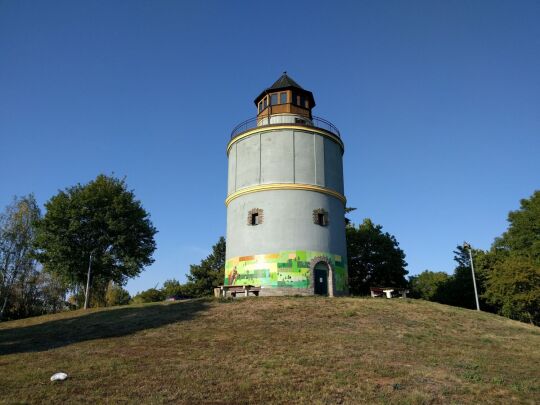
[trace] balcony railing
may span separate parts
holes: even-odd
[[[340,138],[340,133],[336,126],[327,120],[320,117],[313,116],[311,119],[306,118],[302,118],[300,122],[272,122],[274,117],[271,115],[269,116],[257,117],[251,118],[238,124],[231,132],[231,140],[242,133],[255,128],[269,127],[283,125],[288,125],[309,126],[322,129]]]

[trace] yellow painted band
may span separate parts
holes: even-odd
[[[266,184],[249,187],[241,189],[229,195],[225,201],[225,205],[228,206],[230,202],[240,196],[261,191],[278,190],[304,190],[322,193],[335,197],[342,201],[345,205],[346,199],[344,195],[333,190],[323,187],[314,185],[294,183],[273,183],[271,184]]]
[[[308,126],[299,125],[287,125],[265,126],[257,127],[242,134],[234,138],[228,143],[227,148],[227,154],[229,153],[230,149],[234,143],[238,141],[256,133],[263,132],[286,129],[298,130],[299,129],[305,130],[319,134],[334,141],[341,147],[342,151],[344,151],[344,145],[342,141],[336,136],[330,133],[320,129],[314,127]]]

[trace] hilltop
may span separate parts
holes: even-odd
[[[203,300],[128,306],[61,313],[0,324],[0,402],[5,403],[286,403],[466,403],[540,403],[540,328],[492,315],[418,300],[304,297],[274,298],[250,298],[231,301]],[[57,371],[69,373],[69,380],[53,383],[48,378]]]

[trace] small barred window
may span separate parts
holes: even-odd
[[[263,215],[263,210],[258,208],[254,208],[248,212],[247,224],[250,226],[254,226],[259,225],[263,223],[264,213]]]
[[[325,210],[321,208],[322,209],[315,209],[313,212],[313,220],[315,224],[322,226],[327,226],[329,222],[328,219],[328,212]]]

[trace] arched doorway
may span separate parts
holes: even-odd
[[[327,264],[323,262],[318,262],[314,268],[314,293],[317,295],[321,295],[328,296],[328,279],[329,269]]]

